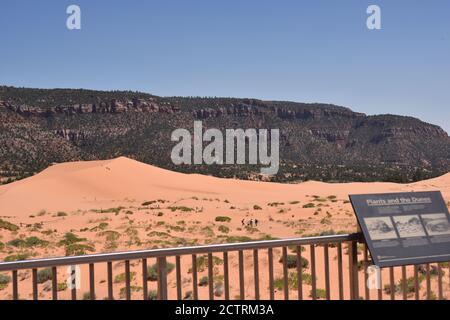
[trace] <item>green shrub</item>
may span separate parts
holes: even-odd
[[[106,231],[105,231],[98,233],[98,236],[105,237],[107,241],[115,241],[119,239],[120,237],[120,233],[116,231],[108,230]]]
[[[67,290],[68,287],[66,282],[61,282],[63,283],[58,283],[57,286],[57,291],[59,292]]]
[[[316,295],[317,299],[326,299],[326,290],[317,288],[316,291]],[[311,290],[310,293],[310,297],[314,296],[313,295],[313,290]]]
[[[297,256],[295,255],[287,255],[287,268],[290,269],[297,268]],[[302,257],[301,258],[301,262],[302,268],[306,268],[305,269],[309,267],[309,262],[306,258]],[[282,256],[279,262],[282,263],[284,262],[284,260]]]
[[[231,222],[231,218],[229,217],[223,216],[219,216],[215,218],[215,221],[218,222]]]
[[[122,273],[118,275],[117,275],[114,280],[114,283],[124,283],[126,280],[126,273]],[[130,281],[133,281],[135,279],[136,273],[137,272],[130,272]]]
[[[158,298],[158,294],[156,290],[150,290],[148,293],[147,299],[150,300],[157,300]]]
[[[173,212],[178,211],[187,212],[191,212],[195,210],[192,208],[187,207],[183,206],[173,206],[168,208],[169,209]]]
[[[59,217],[64,217],[68,215],[67,213],[63,212],[61,212],[61,211],[57,213],[56,216]]]
[[[45,269],[43,269],[38,271],[37,274],[37,282],[40,284],[47,282],[48,280],[52,280],[53,276],[52,274],[52,270],[49,268]]]
[[[200,287],[207,286],[208,284],[208,278],[207,276],[203,276],[200,280],[198,284]]]
[[[69,232],[65,234],[63,240],[59,241],[58,245],[65,246],[65,245],[69,245],[81,242],[87,241],[87,239],[85,238],[80,238],[76,235],[73,233]]]
[[[288,279],[288,285],[289,289],[294,290],[298,289],[298,276],[297,272],[289,272]],[[284,279],[282,278],[276,278],[274,281],[274,287],[278,290],[283,290],[284,286]],[[312,279],[311,275],[306,273],[302,273],[302,284],[311,285],[312,283]]]
[[[8,245],[16,247],[26,248],[37,247],[46,247],[49,243],[48,241],[42,240],[37,237],[33,236],[25,239],[15,239],[8,242]]]
[[[85,292],[82,297],[82,300],[91,300],[91,296],[90,292]],[[94,298],[95,300],[95,295]]]
[[[157,281],[158,277],[158,265],[156,264],[153,265],[148,267],[147,270],[147,280],[150,281]],[[175,268],[175,265],[172,263],[167,263],[167,274],[171,273]]]
[[[262,210],[262,208],[258,205],[254,205],[253,208],[255,210]]]
[[[230,236],[226,237],[226,242],[228,243],[232,243],[249,242],[253,240],[249,237],[245,236]]]
[[[218,228],[219,231],[226,234],[229,233],[230,229],[226,226],[220,225]]]
[[[14,232],[20,229],[19,228],[17,225],[16,225],[1,219],[0,220],[0,229],[2,229]]]
[[[28,259],[30,256],[30,254],[28,253],[17,253],[19,254],[10,255],[6,257],[5,257],[4,261],[7,262],[20,261]]]
[[[315,206],[315,204],[313,203],[309,203],[304,205],[303,204],[303,208],[314,208]]]
[[[0,275],[0,285],[6,285],[10,283],[11,281],[11,277],[7,275],[1,274]]]
[[[95,250],[96,249],[92,246],[86,244],[82,244],[76,243],[75,244],[71,244],[67,246],[66,247],[66,256],[75,256],[84,255],[88,253],[86,252],[94,252]]]

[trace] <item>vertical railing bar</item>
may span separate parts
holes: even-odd
[[[311,266],[311,273],[312,289],[311,296],[313,300],[316,300],[317,299],[316,280],[316,272],[315,253],[315,245],[313,244],[310,245]]]
[[[157,259],[158,273],[158,294],[159,300],[168,300],[168,294],[167,289],[168,291],[167,284],[167,261],[166,257],[158,257]]]
[[[147,270],[148,268],[147,259],[145,258],[143,259],[142,260],[142,272],[143,290],[143,300],[148,300],[148,274]]]
[[[57,273],[57,269],[56,267],[52,267],[52,300],[58,300],[58,290]]]
[[[131,279],[130,266],[130,262],[131,261],[127,260],[125,262],[125,283],[126,301],[131,300]]]
[[[12,296],[13,300],[17,300],[19,299],[18,288],[18,272],[17,270],[13,270],[12,273],[13,286],[12,289]]]
[[[393,267],[389,267],[390,287],[390,294],[391,300],[395,300],[395,282],[394,273],[394,269]]]
[[[427,296],[427,300],[431,300],[431,279],[430,268],[430,264],[426,264],[426,278]]]
[[[108,294],[108,299],[110,300],[114,300],[113,291],[113,273],[112,262],[107,262],[107,270]]]
[[[358,246],[357,248],[358,243],[355,241],[353,241],[349,243],[349,265],[350,287],[350,299],[353,300],[359,300],[359,296],[358,263]]]
[[[283,247],[282,249],[282,253],[283,271],[283,278],[284,298],[285,300],[289,300],[289,293],[288,270],[287,263],[288,265],[287,256],[287,247]]]
[[[38,290],[37,273],[37,269],[32,269],[32,278],[33,296],[33,300],[38,300]]]
[[[339,300],[343,300],[344,298],[344,294],[343,275],[343,270],[342,251],[342,243],[338,243],[337,249],[338,269],[338,274],[339,294]]]
[[[407,277],[406,266],[402,266],[402,286],[403,296],[403,300],[407,300],[408,299],[407,294],[408,294],[407,289]]]
[[[228,256],[228,252],[224,252],[223,254],[224,262],[224,282],[225,300],[229,300],[230,299],[229,292],[229,271]]]
[[[414,284],[415,296],[415,300],[419,300],[420,298],[420,291],[419,276],[418,267],[416,264],[414,267]]]
[[[73,300],[77,300],[77,287],[76,289],[77,278],[76,280],[77,275],[76,270],[77,266],[71,266],[71,287],[72,285],[71,294],[71,299]]]
[[[303,300],[303,274],[302,255],[302,248],[301,246],[297,246],[297,265],[298,293],[298,300]]]
[[[273,250],[274,249],[270,248],[268,250],[268,259],[269,285],[269,290],[270,300],[274,300],[275,299],[274,286],[274,278],[273,259]]]
[[[326,300],[330,300],[331,299],[330,278],[329,257],[329,250],[328,243],[327,243],[325,244],[324,245],[324,258],[325,280]]]
[[[439,262],[437,266],[438,276],[438,298],[439,300],[443,300],[443,291],[442,274],[442,270],[441,265]]]
[[[198,300],[198,295],[197,270],[197,257],[194,253],[192,256],[192,271],[193,289],[193,298],[194,300]]]
[[[210,300],[214,300],[214,280],[213,265],[214,267],[213,257],[212,253],[209,253],[208,256],[208,280],[209,298]]]
[[[253,252],[254,264],[254,276],[255,294],[255,300],[260,300],[259,279],[259,260],[258,249],[255,249]]]
[[[370,300],[370,293],[369,288],[367,285],[368,277],[369,277],[367,268],[368,268],[369,263],[368,262],[368,250],[367,245],[368,244],[364,243],[364,249],[363,262],[364,274],[365,286],[364,284],[365,292],[365,300]]]
[[[241,300],[245,300],[245,287],[244,268],[244,255],[242,250],[240,250],[239,253],[239,278],[240,294],[240,298]]]
[[[95,268],[93,263],[89,264],[89,276],[90,296],[90,300],[95,300]]]
[[[182,288],[181,269],[181,258],[180,256],[176,256],[176,276],[177,294],[177,299],[180,300],[182,299]]]

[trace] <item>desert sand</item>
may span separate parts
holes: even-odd
[[[0,187],[0,219],[16,227],[0,229],[0,261],[104,252],[207,244],[277,238],[303,237],[313,235],[339,233],[350,233],[356,231],[356,221],[348,198],[349,194],[436,190],[441,191],[446,201],[450,202],[450,174],[434,179],[411,184],[377,183],[357,183],[335,184],[316,182],[308,182],[296,184],[283,184],[223,179],[206,176],[175,173],[122,157],[112,160],[56,164],[32,177]],[[190,257],[182,257],[183,294],[188,297],[192,287]],[[253,299],[253,258],[251,252],[246,252],[246,298]],[[98,266],[96,270],[96,298],[106,298],[106,266]],[[261,252],[260,261],[261,276],[261,298],[268,298],[267,255]],[[331,247],[330,251],[332,299],[338,297],[336,251]],[[31,290],[30,271],[20,271],[19,291],[21,298],[30,298]],[[132,269],[136,274],[133,280],[134,298],[142,297],[142,282],[140,276],[140,261],[132,261]],[[114,263],[114,274],[118,277],[114,287],[117,299],[123,298],[123,263]],[[323,263],[323,248],[317,248],[318,288],[324,288]],[[70,292],[63,287],[67,268],[59,268],[61,288],[60,298],[70,298]],[[280,259],[281,250],[275,250],[275,275],[278,279],[282,274]],[[232,299],[239,294],[237,274],[231,271]],[[174,271],[169,276],[169,298],[176,298]],[[11,284],[0,286],[0,299],[11,298]],[[62,242],[68,232],[76,236],[78,246],[71,246]],[[41,299],[49,299],[50,295],[48,281],[40,285]],[[88,290],[88,277],[84,276],[79,294],[80,298]],[[230,254],[230,270],[237,270],[237,254]],[[221,282],[221,256],[217,254],[217,283]],[[200,297],[207,298],[208,287],[200,287]],[[250,219],[258,219],[258,225],[251,227],[246,225]],[[310,287],[305,283],[305,298],[309,297]],[[149,281],[149,289],[156,290],[156,283]],[[309,259],[310,249],[305,247],[304,256]],[[277,289],[276,298],[282,298],[282,290]],[[207,274],[206,270],[199,273],[198,280]],[[444,284],[448,293],[448,274]],[[292,290],[291,296],[296,299],[296,290]],[[402,274],[396,269],[396,280]],[[344,281],[348,281],[347,275],[344,271]],[[360,277],[361,289],[364,280]],[[82,266],[84,275],[87,267]],[[387,274],[382,274],[385,282]],[[433,292],[437,290],[433,282]]]

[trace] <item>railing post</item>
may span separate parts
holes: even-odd
[[[161,300],[168,300],[167,285],[167,262],[166,257],[159,257],[158,259],[157,257],[158,273],[158,299]]]
[[[357,241],[353,241],[349,243],[348,254],[349,252],[349,268],[350,290],[350,299],[353,300],[359,300],[359,294],[358,271],[358,249],[357,247],[358,243]]]

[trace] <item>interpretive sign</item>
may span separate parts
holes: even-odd
[[[350,195],[350,199],[357,217],[359,225],[363,233],[374,263],[380,267],[385,267],[407,265],[412,265],[435,262],[450,262],[450,215],[444,200],[440,192],[413,192],[408,193],[373,194],[365,195]]]

